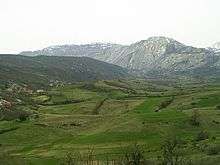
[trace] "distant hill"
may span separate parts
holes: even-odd
[[[46,48],[45,49],[31,52],[23,52],[20,54],[26,55],[30,55],[34,56],[38,55],[61,56],[80,56],[89,57],[106,62],[117,65],[130,70],[147,75],[159,75],[171,76],[180,75],[201,76],[199,77],[207,76],[220,77],[220,52],[215,49],[197,48],[190,46],[185,45],[173,39],[165,37],[151,37],[146,40],[143,40],[130,45],[108,44],[101,43],[82,45],[68,45],[54,46]]]
[[[30,57],[18,55],[0,55],[0,81],[2,82],[13,81],[21,83],[43,85],[47,84],[52,81],[63,81],[67,82],[82,81],[98,80],[103,79],[114,79],[123,78],[129,76],[127,70],[115,65],[110,64],[100,61],[96,60],[86,57],[68,57],[44,56]]]

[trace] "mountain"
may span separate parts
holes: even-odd
[[[146,40],[139,41],[130,45],[108,44],[104,44],[100,43],[83,45],[69,45],[50,47],[46,48],[42,50],[31,52],[22,52],[21,54],[27,55],[31,55],[68,56],[83,56],[90,57],[95,59],[113,64],[138,72],[149,75],[175,75],[179,74],[184,75],[194,75],[192,76],[207,75],[219,76],[220,62],[220,53],[213,49],[197,48],[190,46],[185,45],[173,39],[165,37],[151,37]]]
[[[220,49],[220,42],[216,42],[218,43],[213,44],[212,48],[216,49]]]
[[[91,43],[93,44],[75,45],[60,45],[52,46],[45,48],[41,50],[33,51],[25,51],[20,53],[21,55],[34,56],[40,55],[53,56],[76,56],[83,57],[81,56],[90,57],[94,57],[98,56],[111,49],[116,47],[120,47],[122,45],[107,43]]]
[[[175,74],[184,73],[192,75],[198,75],[200,69],[202,73],[204,69],[208,70],[210,69],[213,73],[213,68],[219,69],[220,63],[220,58],[219,54],[214,51],[208,50],[204,48],[197,48],[185,45],[179,42],[169,38],[163,37],[152,37],[148,39],[140,41],[136,43],[130,45],[129,47],[125,47],[122,52],[115,57],[114,61],[107,59],[106,62],[113,63],[120,66],[134,70],[138,70],[148,74],[150,73],[157,74]]]
[[[123,78],[129,76],[127,70],[115,65],[110,64],[100,61],[86,57],[69,57],[47,56],[40,56],[32,57],[17,55],[0,55],[0,72],[1,82],[12,81],[29,84],[36,84],[43,85],[47,84],[52,81],[63,81],[67,82],[82,81],[96,80],[105,79],[114,79]]]

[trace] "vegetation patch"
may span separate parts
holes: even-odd
[[[50,88],[44,88],[44,94],[34,93],[26,95],[12,95],[5,91],[9,87],[4,87],[0,92],[2,98],[10,101],[13,105],[13,109],[9,111],[4,111],[0,110],[1,119],[0,124],[0,142],[1,152],[9,152],[8,159],[12,159],[11,155],[18,155],[29,164],[51,164],[56,165],[80,162],[85,164],[88,163],[104,164],[102,163],[147,164],[201,164],[205,162],[217,165],[219,152],[218,148],[220,131],[219,130],[220,115],[218,109],[219,102],[217,103],[220,88],[210,84],[205,86],[186,83],[180,87],[179,83],[172,82],[137,80],[104,80],[106,81],[88,82],[83,82],[53,86]],[[166,136],[168,132],[172,132],[173,136]],[[18,115],[24,111],[24,115]]]
[[[0,130],[0,134],[2,134],[12,131],[19,129],[19,127],[15,127],[11,128],[5,129]]]

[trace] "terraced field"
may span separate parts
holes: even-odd
[[[35,108],[30,110],[38,117],[31,117],[27,120],[22,122],[17,120],[5,121],[0,121],[0,149],[1,157],[0,164],[62,164],[65,160],[66,154],[75,152],[86,153],[89,149],[93,149],[93,160],[100,160],[103,164],[105,159],[117,159],[122,155],[127,147],[136,143],[144,147],[144,156],[153,164],[160,164],[163,153],[161,149],[165,139],[170,136],[177,136],[182,142],[181,148],[182,156],[191,161],[192,164],[218,164],[220,161],[220,101],[220,86],[215,84],[201,85],[195,84],[181,85],[162,82],[158,83],[142,80],[116,80],[114,81],[100,81],[92,83],[79,83],[51,88],[43,94],[39,94],[35,93],[31,95]],[[196,112],[197,125],[192,123],[193,116]],[[205,132],[207,137],[198,138],[201,132]],[[209,149],[214,146],[216,151],[210,154]]]

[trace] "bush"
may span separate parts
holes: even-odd
[[[21,112],[20,114],[19,112],[19,117],[18,117],[21,122],[24,121],[26,121],[28,119],[29,115],[27,113]]]
[[[172,97],[172,98],[162,102],[158,107],[159,110],[166,108],[174,101],[174,97]]]
[[[126,165],[135,165],[146,164],[146,161],[144,157],[144,148],[141,146],[137,144],[133,144],[135,145],[129,147],[125,149],[125,152],[122,158],[122,160],[121,164]]]
[[[203,130],[199,132],[196,137],[196,141],[198,141],[205,140],[209,138],[208,132]]]
[[[194,106],[198,103],[195,102],[192,102],[191,105]]]
[[[200,124],[200,115],[198,110],[193,110],[192,113],[192,117],[191,115],[190,121],[191,125],[195,126],[199,126]]]
[[[213,145],[208,147],[206,152],[207,152],[208,155],[215,155],[219,153],[220,151],[220,145]]]
[[[217,105],[216,108],[218,110],[220,110],[220,105]]]
[[[60,164],[62,165],[76,165],[78,160],[77,157],[79,157],[71,153],[67,153],[67,156],[66,154],[65,159],[63,163]]]
[[[0,120],[6,120],[8,121],[18,119],[19,121],[23,121],[27,120],[27,119],[31,113],[23,110],[14,109],[16,110],[12,110],[10,111],[6,110],[0,111]]]
[[[179,164],[179,163],[181,160],[181,154],[179,150],[181,148],[180,145],[180,140],[175,136],[169,136],[167,137],[166,137],[163,143],[161,149],[162,147],[162,163],[163,165],[174,164]]]
[[[85,153],[75,152],[71,153],[67,153],[67,154],[64,159],[62,163],[60,164],[63,165],[85,165],[83,164],[89,165],[94,163],[94,149],[92,148],[88,148],[88,149]]]
[[[191,160],[183,157],[183,142],[174,135],[168,135],[170,136],[166,137],[163,143],[161,149],[162,147],[162,160],[161,164],[164,165],[186,165],[191,164]]]
[[[108,98],[105,98],[97,102],[96,106],[95,107],[92,112],[93,115],[98,115],[99,114],[99,110],[104,103],[107,99]]]

